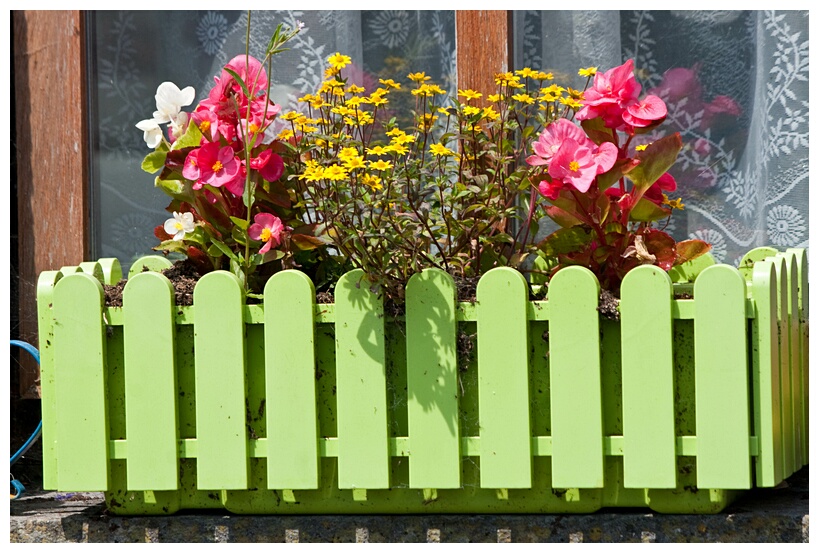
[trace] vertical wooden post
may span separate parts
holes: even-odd
[[[14,39],[13,47],[17,161],[18,169],[18,187],[20,310],[20,335],[30,341],[37,331],[35,284],[39,272],[77,264],[88,259],[88,241],[87,161],[88,157],[87,138],[83,15],[80,11],[38,11],[12,11]],[[39,398],[39,371],[34,363],[20,369],[20,393],[23,398]]]
[[[467,11],[457,10],[456,15],[458,89],[472,89],[483,93],[484,97],[495,92],[494,74],[510,70],[512,51],[509,45],[511,38],[511,11]]]

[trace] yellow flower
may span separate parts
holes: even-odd
[[[299,130],[304,134],[317,131],[318,129],[317,127],[308,125],[300,125]]]
[[[385,86],[389,89],[400,89],[401,87],[400,83],[396,83],[393,79],[379,79],[379,83]]]
[[[366,99],[359,96],[354,96],[346,100],[348,106],[354,107],[358,107],[359,106],[363,103],[367,103]]]
[[[554,94],[559,95],[563,93],[566,89],[555,84],[553,84],[548,87],[543,88],[539,89],[541,94]]]
[[[290,111],[281,116],[281,120],[282,119],[286,121],[294,121],[303,115],[301,113],[294,111]]]
[[[303,174],[299,176],[308,182],[314,182],[318,181],[322,179],[324,175],[324,168],[313,161],[308,163]]]
[[[434,123],[438,118],[438,116],[429,113],[423,115],[419,120],[419,126],[425,131],[430,129]]]
[[[351,84],[346,91],[352,94],[358,94],[365,91],[365,88],[354,84]]]
[[[545,73],[541,71],[538,71],[536,75],[532,76],[537,80],[552,80],[554,77],[552,73]]]
[[[418,72],[416,73],[412,73],[408,74],[408,77],[411,81],[419,83],[423,83],[426,81],[432,79],[423,72]],[[386,84],[385,82],[381,84]]]
[[[538,100],[542,102],[556,102],[559,97],[559,96],[553,93],[545,93],[540,96],[539,96]]]
[[[350,115],[355,112],[351,109],[345,106],[341,105],[332,108],[330,112],[343,116],[348,116]]]
[[[673,209],[684,210],[684,204],[681,200],[681,197],[676,200],[670,200],[667,195],[662,193],[663,200],[662,204],[667,205]]]
[[[384,155],[388,153],[388,151],[382,146],[375,146],[371,148],[368,148],[366,151],[367,154],[376,155]]]
[[[560,98],[560,103],[569,107],[573,109],[578,109],[582,107],[581,103],[574,99],[569,97]]]
[[[530,95],[526,94],[517,94],[512,96],[513,99],[519,102],[531,105],[535,101]]]
[[[383,171],[388,170],[392,168],[392,164],[388,161],[384,160],[378,160],[374,161],[369,161],[369,167],[374,170]]]
[[[337,52],[330,56],[327,60],[331,67],[335,69],[342,69],[351,62],[351,58],[349,56],[343,55]]]
[[[648,145],[649,144],[640,144],[642,145],[638,145],[635,147],[636,151],[645,151]]]
[[[369,99],[369,102],[375,106],[379,106],[386,105],[389,101],[381,95],[372,94]]]
[[[518,75],[519,75],[524,78],[535,77],[538,73],[530,68],[529,67],[525,67],[524,69],[514,71]]]
[[[294,137],[294,132],[290,129],[284,129],[279,133],[278,138],[278,139],[283,140],[288,140],[293,137]]]
[[[339,74],[340,70],[340,68],[330,66],[330,67],[326,68],[324,72],[324,77],[325,79],[329,79],[332,77],[334,77]]]
[[[360,155],[358,150],[354,147],[343,147],[338,154],[338,158],[343,161],[345,161],[354,157],[358,157]]]
[[[438,112],[446,116],[450,116],[451,114],[449,110],[452,108],[448,108],[440,107],[437,110]]]
[[[473,106],[472,106],[466,105],[468,106],[464,106],[463,110],[465,115],[469,117],[478,114],[481,110],[480,108]]]
[[[500,85],[505,85],[517,79],[519,80],[519,77],[517,77],[511,72],[507,72],[503,73],[499,73],[495,74],[494,79],[495,84]]]
[[[495,113],[494,109],[490,106],[483,108],[483,118],[484,116],[487,120],[491,120],[493,121],[499,119],[499,115],[496,111]]]
[[[434,155],[443,157],[448,156],[454,156],[454,152],[442,144],[438,143],[430,145],[429,151]]]
[[[503,95],[501,94],[492,94],[487,97],[487,99],[491,102],[495,102],[495,103],[503,101],[505,99]]]
[[[595,75],[597,71],[597,67],[590,67],[586,68],[581,68],[578,73],[580,76],[591,77]]]
[[[482,93],[469,89],[465,90],[458,90],[458,96],[464,96],[467,100],[478,99],[482,97]]]
[[[405,134],[400,128],[396,127],[384,133],[388,136],[397,136]]]
[[[398,155],[403,155],[408,152],[408,148],[407,148],[401,144],[393,143],[385,147],[385,150]]]
[[[339,180],[343,180],[347,178],[348,174],[347,170],[336,164],[334,164],[324,169],[323,178],[329,180],[335,181]]]
[[[362,168],[366,167],[364,158],[361,156],[355,156],[345,159],[343,162],[343,164],[346,169],[351,170]]]
[[[396,144],[403,144],[410,143],[416,141],[416,137],[415,136],[402,133],[403,134],[393,136],[391,143]]]
[[[383,189],[383,185],[379,176],[369,174],[365,174],[361,176],[361,183],[365,185],[374,191]]]
[[[303,96],[299,98],[298,97],[298,102],[310,103],[310,102],[314,101],[316,97],[311,94],[307,94]]]
[[[582,100],[584,97],[584,92],[579,90],[573,89],[569,87],[567,90],[568,95],[573,98],[578,100]]]

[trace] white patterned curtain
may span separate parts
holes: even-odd
[[[154,98],[156,87],[165,80],[196,89],[196,102],[206,97],[214,78],[231,58],[245,52],[247,11],[100,11],[88,15],[93,41],[88,62],[97,85],[92,92],[91,133],[94,138],[92,192],[95,210],[92,219],[93,257],[117,257],[125,267],[159,243],[151,231],[166,220],[168,197],[153,186],[153,177],[140,169],[142,159],[149,152],[135,123],[150,116],[156,108]],[[259,57],[279,22],[294,28],[298,19],[306,27],[273,62],[271,96],[286,109],[296,108],[296,98],[315,92],[323,78],[327,57],[338,51],[352,57],[353,64],[347,70],[353,82],[362,85],[377,85],[378,78],[392,78],[423,70],[441,86],[456,92],[454,11],[347,11],[254,11],[251,15],[250,54]]]
[[[685,145],[671,173],[677,180],[686,210],[676,213],[669,228],[676,239],[700,238],[712,243],[714,257],[721,262],[737,264],[744,253],[757,246],[770,245],[778,247],[808,247],[808,11],[521,11],[515,13],[515,65],[537,67],[574,79],[575,86],[582,87],[586,80],[576,75],[579,67],[598,66],[603,71],[633,58],[644,93],[650,91],[664,98],[670,111],[657,136],[679,130]]]

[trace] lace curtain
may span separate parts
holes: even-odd
[[[713,244],[712,254],[718,261],[736,265],[747,250],[768,244],[778,247],[808,247],[808,61],[808,11],[523,11],[515,13],[515,65],[538,67],[571,77],[579,88],[586,80],[576,75],[579,67],[597,66],[605,70],[633,58],[643,90],[664,97],[669,109],[668,119],[655,136],[679,130],[685,145],[672,172],[679,185],[676,195],[682,197],[686,210],[675,213],[669,228],[676,239],[700,238]]]
[[[166,79],[181,87],[194,86],[197,102],[205,98],[221,68],[234,56],[245,53],[247,11],[105,11],[90,14],[94,46],[90,61],[97,85],[92,103],[92,132],[95,136],[94,174],[92,192],[95,197],[93,224],[94,248],[93,257],[118,257],[126,269],[134,259],[150,253],[157,242],[151,230],[166,221],[168,197],[153,186],[153,177],[140,169],[142,159],[149,152],[135,123],[153,115],[155,88]],[[323,78],[327,57],[338,51],[352,57],[353,64],[344,71],[359,85],[377,85],[378,78],[393,78],[414,71],[423,71],[451,93],[456,92],[454,11],[347,11],[254,11],[251,15],[250,53],[260,58],[273,31],[280,22],[295,28],[297,20],[306,24],[303,30],[273,62],[271,97],[286,110],[296,108],[297,98],[316,91]]]

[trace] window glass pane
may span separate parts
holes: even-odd
[[[158,242],[151,230],[166,221],[169,198],[153,186],[153,176],[141,170],[141,161],[149,151],[135,123],[151,117],[156,107],[154,97],[157,85],[168,80],[182,88],[192,85],[197,93],[195,103],[205,98],[221,68],[235,56],[244,53],[248,13],[237,11],[101,11],[90,13],[91,42],[89,66],[96,86],[92,91],[92,126],[95,207],[93,221],[94,257],[117,257],[127,267],[135,258],[149,253]],[[378,78],[401,78],[411,71],[424,71],[443,87],[455,92],[455,24],[453,11],[384,11],[272,11],[251,13],[250,53],[259,58],[278,22],[293,27],[298,19],[306,24],[304,29],[288,46],[292,49],[274,57],[272,98],[286,109],[297,109],[297,98],[315,91],[322,80],[327,57],[338,51],[352,57],[351,80],[361,85],[377,84]]]
[[[515,65],[538,67],[574,79],[574,86],[583,87],[586,80],[576,74],[580,67],[597,66],[604,71],[633,58],[643,94],[652,93],[665,99],[669,112],[666,122],[643,142],[679,131],[685,144],[671,173],[676,179],[686,209],[673,215],[669,228],[676,239],[699,238],[711,242],[716,260],[736,264],[743,253],[756,246],[808,247],[808,11],[522,11],[515,14]]]

